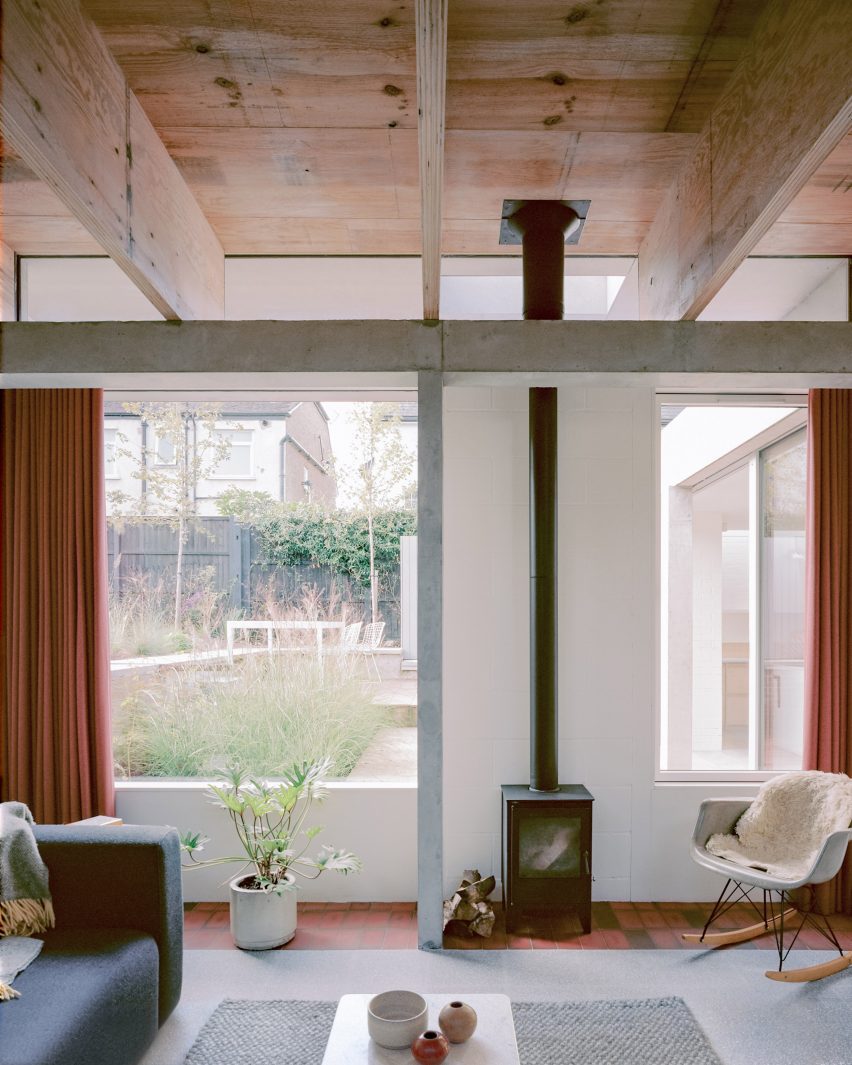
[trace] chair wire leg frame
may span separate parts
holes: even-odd
[[[805,889],[808,893],[807,906],[797,902],[791,893],[783,889],[762,889],[762,907],[751,898],[751,892],[758,889],[730,878],[726,882],[700,934],[683,936],[685,940],[709,946],[723,946],[756,938],[771,931],[774,935],[778,959],[778,971],[765,973],[771,978],[786,980],[804,980],[815,979],[846,968],[852,961],[852,956],[845,953],[826,915],[820,912],[816,905],[814,888],[811,884]],[[839,958],[823,964],[798,970],[784,971],[784,963],[802,931],[808,926],[821,934],[838,952]],[[748,902],[760,921],[749,927],[728,932],[709,933],[710,926],[739,902]],[[802,917],[789,942],[785,944],[785,935],[791,931],[788,921],[796,915]],[[773,907],[773,895],[777,897],[778,909]]]

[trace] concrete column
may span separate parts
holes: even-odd
[[[418,373],[418,676],[418,942],[420,949],[440,949],[442,944],[443,856],[442,634],[442,526],[443,490],[442,373],[429,370]]]

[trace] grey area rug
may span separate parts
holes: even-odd
[[[657,999],[612,1001],[512,1003],[521,1065],[723,1065],[687,1006],[679,997]],[[337,1007],[333,1001],[259,1001],[226,999],[217,1007],[185,1059],[185,1065],[255,1065],[260,1061],[286,1061],[286,1065],[320,1065]]]

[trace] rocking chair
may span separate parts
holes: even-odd
[[[800,877],[789,879],[718,856],[707,849],[707,842],[715,833],[730,833],[741,816],[751,805],[751,799],[709,799],[702,802],[691,842],[691,855],[696,863],[726,877],[726,883],[701,933],[685,933],[682,938],[686,943],[714,948],[751,940],[770,931],[774,933],[779,962],[778,969],[766,971],[765,976],[774,980],[793,982],[813,981],[843,970],[852,965],[852,952],[844,952],[826,916],[820,913],[815,906],[814,885],[827,882],[835,876],[842,865],[848,844],[852,838],[852,828],[835,831],[826,836],[808,871]],[[785,971],[784,962],[802,930],[807,925],[817,930],[837,949],[839,956],[821,964]],[[740,900],[748,902],[759,918],[758,923],[736,930],[709,933],[710,926]],[[792,931],[791,922],[796,914],[802,918],[785,947],[785,934]],[[750,897],[755,889],[763,891],[762,907]],[[776,911],[772,904],[773,892],[780,903]]]

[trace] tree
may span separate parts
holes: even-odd
[[[411,455],[404,447],[399,427],[400,421],[395,405],[387,403],[356,404],[352,417],[354,433],[349,461],[337,464],[338,478],[343,481],[365,517],[367,524],[372,622],[378,621],[379,583],[376,562],[375,520],[379,512],[404,505],[412,497],[414,464]]]
[[[115,455],[130,462],[131,475],[144,486],[140,498],[132,498],[118,489],[107,494],[113,509],[112,522],[155,522],[166,525],[177,533],[178,543],[175,583],[174,620],[176,630],[180,628],[182,605],[184,550],[193,522],[197,515],[196,491],[199,481],[209,477],[230,454],[231,445],[226,436],[216,432],[221,408],[215,404],[204,404],[187,408],[175,403],[124,403],[124,410],[140,418],[147,431],[145,446],[140,450],[129,448],[126,436],[122,435]]]

